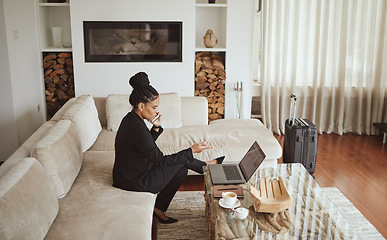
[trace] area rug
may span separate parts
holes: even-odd
[[[324,193],[330,200],[335,206],[346,221],[351,225],[351,229],[354,229],[360,239],[368,239],[379,240],[385,239],[377,230],[360,212],[340,191],[340,190],[334,187],[325,187],[323,189]]]
[[[207,218],[205,214],[205,206],[204,191],[178,191],[172,201],[167,212],[167,215],[180,220],[176,223],[172,224],[162,224],[158,223],[157,240],[170,239],[174,239],[179,240],[192,239],[207,240],[209,235],[208,234],[208,223]]]
[[[208,239],[208,222],[205,213],[205,206],[204,191],[179,191],[175,196],[167,212],[169,216],[179,219],[177,223],[165,225],[158,223],[157,239],[174,239],[178,240],[193,239],[198,239],[203,240]],[[370,238],[374,240],[379,239],[384,239],[383,237],[375,228],[354,206],[337,188],[330,187],[328,188],[323,188],[325,194],[338,209],[341,214],[350,224],[351,228],[355,230],[358,236],[362,239],[366,239]]]

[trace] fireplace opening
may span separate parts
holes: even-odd
[[[84,36],[85,62],[182,62],[182,22],[131,22],[88,21],[83,22]]]

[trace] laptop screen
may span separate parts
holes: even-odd
[[[247,182],[249,180],[261,163],[262,163],[266,156],[256,141],[255,141],[243,158],[240,162],[239,166]]]

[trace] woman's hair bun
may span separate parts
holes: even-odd
[[[134,88],[132,89],[137,89],[145,87],[150,85],[150,82],[148,76],[145,72],[139,72],[133,76],[129,79],[129,84]]]

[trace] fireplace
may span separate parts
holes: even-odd
[[[131,22],[89,21],[83,21],[84,33],[85,62],[182,62],[182,22]]]

